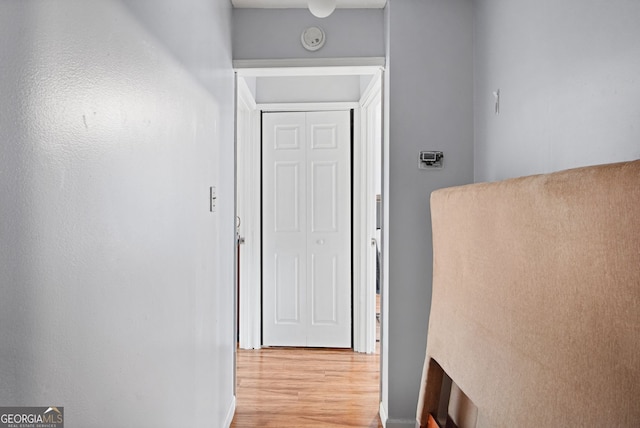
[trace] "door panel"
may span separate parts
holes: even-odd
[[[312,277],[311,281],[312,303],[313,301],[311,322],[313,326],[328,325],[337,325],[338,321],[337,314],[338,300],[337,261],[337,257],[318,257],[312,256],[311,261]]]
[[[351,347],[351,188],[350,159],[350,117],[348,112],[309,112],[306,118],[307,134],[309,141],[307,156],[307,164],[310,170],[307,204],[311,214],[307,243],[308,264],[316,269],[310,281],[312,289],[309,293],[309,307],[312,312],[307,343],[311,346],[334,347]]]
[[[268,346],[302,346],[351,347],[351,236],[350,121],[349,112],[344,112],[264,113],[263,121],[263,345]]]
[[[300,324],[300,300],[299,291],[301,286],[299,282],[300,278],[299,273],[300,259],[299,254],[284,254],[280,253],[275,255],[275,282],[276,292],[275,290],[276,305],[275,312],[276,324]]]
[[[302,186],[300,184],[300,171],[301,167],[300,162],[284,162],[274,161],[275,174],[274,181],[274,200],[275,232],[300,232],[300,191]]]
[[[311,199],[311,232],[337,232],[337,219],[338,215],[337,210],[338,205],[337,172],[337,162],[314,162],[311,166],[311,190],[309,195]]]
[[[305,309],[307,304],[306,281],[306,205],[305,201],[306,185],[305,139],[306,130],[304,113],[282,113],[277,119],[269,114],[263,116],[263,339],[265,345],[295,346],[306,339],[307,316]]]

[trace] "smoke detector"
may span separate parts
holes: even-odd
[[[302,44],[304,48],[310,51],[315,51],[319,49],[324,45],[326,40],[324,31],[318,27],[313,26],[306,29],[302,32],[301,39]]]

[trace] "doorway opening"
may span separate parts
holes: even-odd
[[[240,349],[260,349],[263,345],[262,256],[263,236],[261,212],[262,204],[262,116],[264,112],[315,112],[345,110],[353,111],[352,184],[352,264],[352,350],[359,353],[381,353],[380,326],[385,314],[380,309],[380,294],[383,288],[381,270],[385,256],[381,244],[383,185],[383,131],[382,104],[383,64],[355,66],[295,66],[259,68],[254,66],[236,67],[237,84],[236,191],[238,226],[238,342]]]

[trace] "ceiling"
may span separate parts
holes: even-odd
[[[231,0],[234,7],[239,8],[260,8],[264,9],[279,8],[307,8],[308,0]],[[384,8],[387,0],[337,0],[337,8],[370,8],[379,9]]]

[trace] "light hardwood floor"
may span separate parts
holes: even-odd
[[[298,428],[313,427],[351,427],[374,428],[382,427],[378,414],[379,404],[379,354],[358,354],[350,350],[293,348],[269,348],[260,350],[237,350],[237,397],[236,412],[231,428],[266,427]]]

